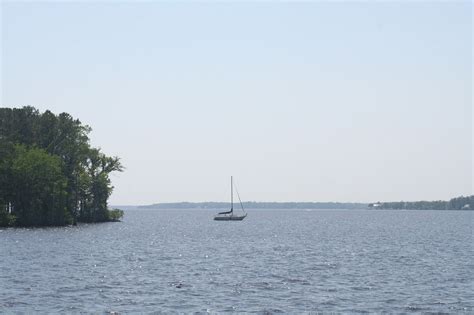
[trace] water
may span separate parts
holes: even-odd
[[[426,312],[469,313],[474,310],[473,291],[473,212],[451,211],[348,211],[254,210],[243,222],[217,222],[212,220],[213,211],[206,210],[174,211],[156,210],[129,210],[121,223],[92,224],[75,227],[37,229],[0,229],[0,312],[154,312],[254,312],[258,313],[345,312]]]

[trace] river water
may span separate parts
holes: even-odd
[[[138,312],[220,313],[227,312],[271,313],[332,312],[421,312],[472,313],[474,309],[473,274],[473,226],[474,212],[462,211],[278,210],[250,210],[247,218],[240,222],[220,222],[211,220],[215,212],[208,210],[128,210],[123,222],[81,225],[76,227],[0,230],[0,312],[50,313],[55,312],[131,313]]]

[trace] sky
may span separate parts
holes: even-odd
[[[233,174],[243,201],[321,201],[366,202],[404,200],[440,200],[473,193],[472,83],[472,3],[468,1],[423,2],[419,1],[303,2],[152,2],[24,2],[2,1],[1,6],[1,107],[34,106],[42,111],[67,112],[93,128],[90,142],[108,154],[121,157],[125,172],[110,175],[115,189],[109,203],[117,205],[142,205],[160,202],[191,201],[224,201],[230,199],[229,178]]]

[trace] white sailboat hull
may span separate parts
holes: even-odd
[[[216,215],[214,218],[214,220],[221,221],[241,221],[248,215],[246,214],[240,216],[238,215]]]

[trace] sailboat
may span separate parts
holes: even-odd
[[[233,178],[231,175],[231,207],[230,211],[219,212],[214,218],[214,220],[223,221],[240,221],[244,219],[247,215],[247,214],[244,209],[237,190],[236,189],[237,194],[241,207],[242,210],[244,214],[242,215],[234,214],[233,203]]]

